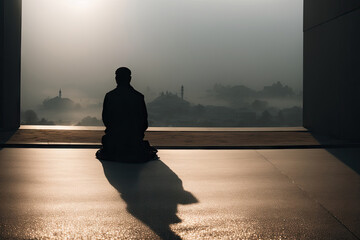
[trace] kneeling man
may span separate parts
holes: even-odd
[[[157,150],[149,145],[148,141],[143,141],[145,131],[148,127],[147,112],[143,94],[137,91],[130,85],[131,77],[131,70],[125,67],[116,69],[115,76],[117,87],[106,94],[103,105],[102,118],[104,124],[106,128],[105,134],[102,138],[102,143],[103,147],[96,154],[96,158],[103,160],[114,160],[130,162],[142,162],[152,160],[157,157],[156,154]]]

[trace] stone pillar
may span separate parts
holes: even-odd
[[[356,0],[304,0],[304,103],[304,118],[303,120],[304,126],[313,132],[346,139],[360,139],[360,1]]]
[[[9,130],[18,128],[20,124],[20,87],[21,65],[21,0],[0,0],[0,65],[0,129],[4,129]]]

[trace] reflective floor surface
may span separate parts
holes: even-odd
[[[353,166],[360,155],[360,149],[339,149],[329,152],[323,149],[285,150],[159,150],[160,160],[143,164],[129,164],[110,162],[101,162],[94,158],[95,149],[1,149],[0,157],[0,239],[360,239],[360,177]]]

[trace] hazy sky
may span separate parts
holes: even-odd
[[[298,90],[302,88],[302,24],[303,0],[298,0],[23,0],[22,71],[22,109],[31,108],[40,103],[46,97],[54,97],[61,87],[64,96],[83,103],[101,101],[105,93],[115,87],[114,72],[118,66],[128,66],[133,72],[133,85],[143,93],[148,86],[153,92],[167,91],[179,92],[182,84],[185,88],[185,94],[190,100],[215,84],[235,85],[244,84],[259,90],[264,85],[269,85],[276,81],[280,81]]]

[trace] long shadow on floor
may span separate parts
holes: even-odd
[[[7,141],[15,134],[17,130],[11,130],[7,131],[3,130],[0,130],[0,150],[2,149],[4,144],[6,144]]]
[[[165,164],[161,161],[156,161],[140,164],[131,164],[116,162],[102,161],[105,175],[111,185],[119,192],[121,197],[127,204],[127,211],[152,229],[157,235],[163,239],[182,239],[170,229],[170,224],[178,223],[182,220],[176,215],[178,204],[190,204],[199,202],[191,193],[184,190],[181,179]]]

